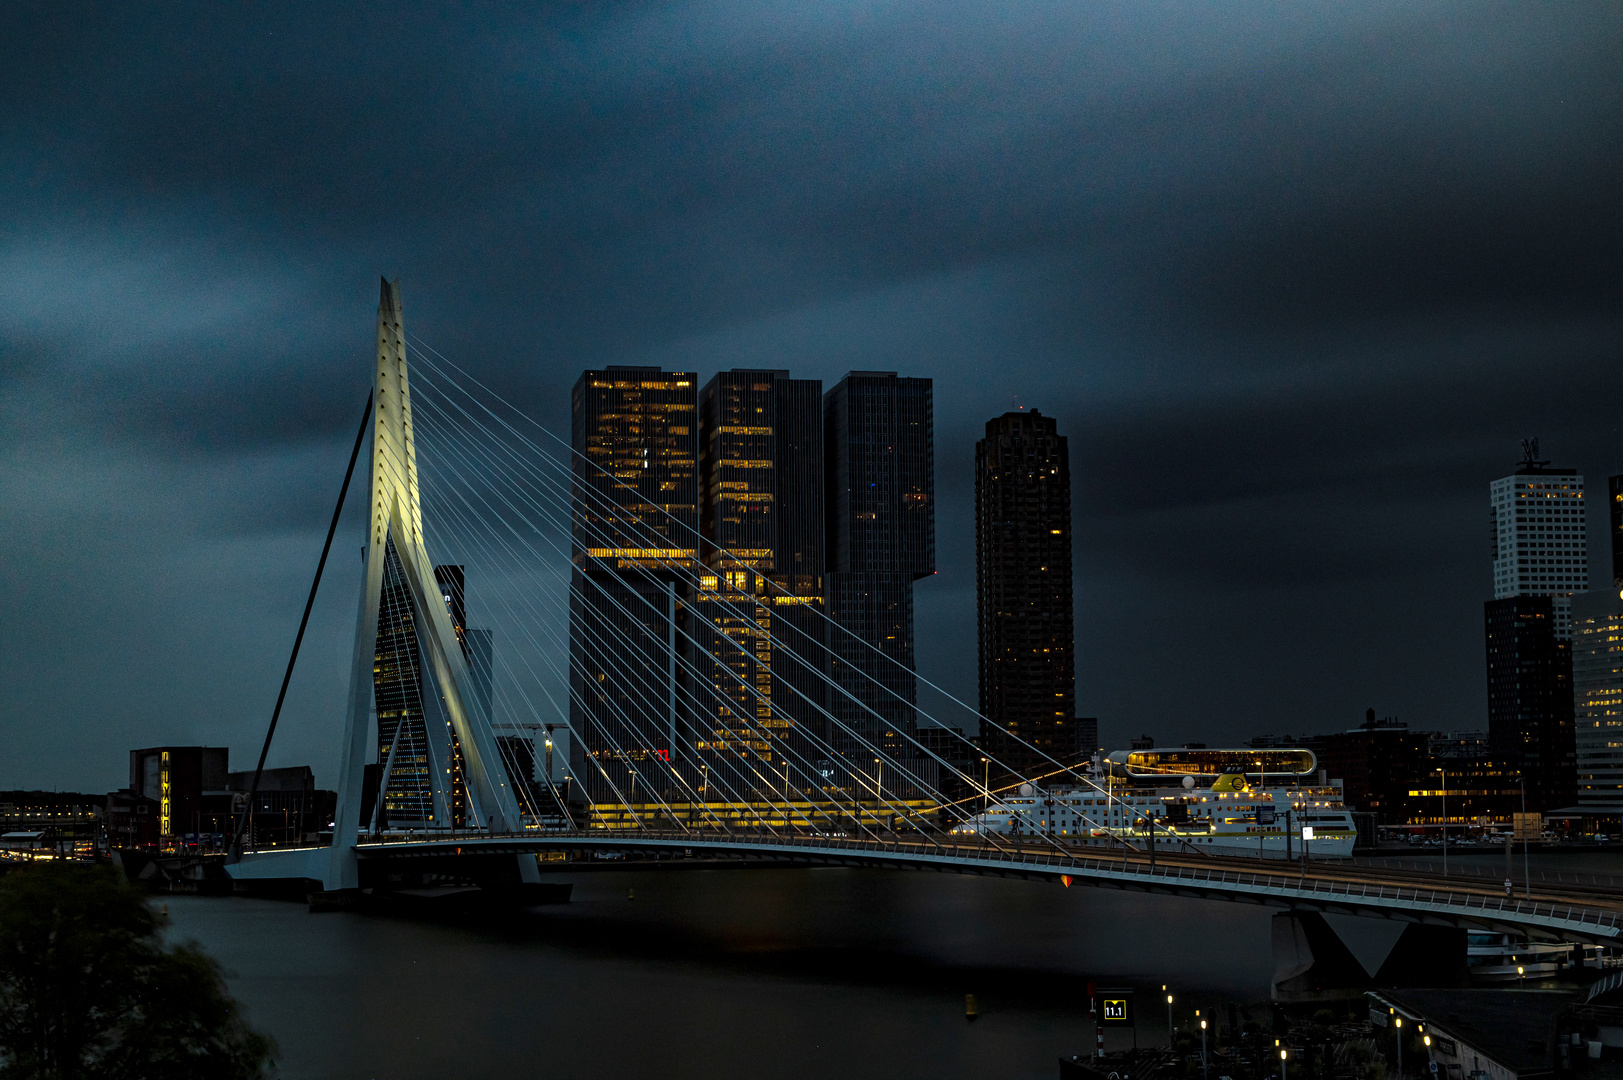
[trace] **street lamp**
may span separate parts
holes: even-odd
[[[1207,1020],[1202,1017],[1199,1021],[1201,1032],[1202,1058],[1202,1079],[1206,1080],[1208,1073],[1206,1037]],[[1200,1012],[1197,1009],[1197,1017]]]
[[[1397,1041],[1397,1073],[1399,1080],[1403,1077],[1402,1054],[1402,1038],[1401,1033],[1402,1021],[1402,1017],[1394,1017]]]
[[[1173,1028],[1172,1007],[1174,998],[1172,994],[1166,993],[1166,1000],[1168,1015],[1169,1049],[1173,1044]],[[1167,988],[1163,983],[1163,991]]]
[[[989,758],[981,755],[980,760],[983,764],[983,813],[989,810],[989,799],[990,795],[989,786]]]
[[[1279,1052],[1281,1064],[1281,1080],[1288,1080],[1287,1054],[1287,1050],[1282,1047]]]
[[[1443,876],[1448,877],[1448,835],[1447,831],[1448,821],[1446,795],[1446,771],[1443,767],[1435,770],[1440,774],[1442,782],[1441,792],[1442,804],[1442,826],[1443,866]]]

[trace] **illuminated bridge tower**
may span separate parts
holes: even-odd
[[[448,829],[458,813],[471,825],[500,832],[520,827],[518,808],[487,719],[480,713],[479,694],[443,584],[436,576],[424,544],[405,334],[398,285],[385,281],[381,285],[371,417],[371,451],[365,572],[358,616],[332,841],[320,876],[328,890],[357,888],[358,868],[354,847],[360,833],[381,823],[376,810],[386,810],[391,790],[401,796],[401,814]],[[408,784],[396,788],[394,771],[407,742],[400,730],[421,724],[425,760]],[[375,757],[385,795],[381,807],[368,806],[365,776]],[[387,751],[382,729],[374,733],[373,712],[378,714],[378,729],[393,728]],[[435,757],[436,742],[446,753]],[[450,749],[459,751],[453,766]]]
[[[611,367],[583,372],[572,394],[573,489],[571,498],[573,563],[570,617],[571,726],[582,735],[587,761],[575,765],[594,800],[629,798],[633,782],[643,794],[670,784],[666,760],[683,766],[690,731],[684,718],[691,712],[685,669],[687,612],[681,570],[697,566],[698,493],[696,459],[697,378],[693,372],[666,372],[656,367]]]
[[[790,775],[785,753],[795,762],[815,758],[828,730],[820,712],[826,696],[820,666],[825,642],[822,595],[824,530],[821,382],[789,378],[784,371],[738,369],[716,375],[700,394],[701,557],[706,568],[694,606],[696,638],[703,652],[694,668],[705,676],[695,707],[695,746],[711,770],[731,769],[727,782],[732,791],[780,790],[806,784],[806,777]]]

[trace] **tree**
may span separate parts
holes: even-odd
[[[166,949],[159,935],[165,921],[151,911],[143,895],[111,868],[65,863],[34,864],[0,879],[0,1078],[7,1080],[232,1080],[264,1077],[275,1049],[271,1040],[249,1028],[225,987],[217,964],[194,944]]]

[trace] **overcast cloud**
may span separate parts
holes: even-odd
[[[1623,8],[1614,5],[1000,3],[714,3],[618,5],[4,5],[0,26],[0,785],[106,789],[124,784],[129,748],[166,742],[228,744],[240,768],[257,752],[368,383],[378,275],[402,278],[409,328],[558,430],[567,426],[567,390],[584,366],[782,367],[830,382],[858,367],[936,379],[939,575],[919,586],[921,669],[972,702],[975,649],[970,464],[980,426],[1016,403],[1059,417],[1075,476],[1079,706],[1115,744],[1142,730],[1170,743],[1349,727],[1366,707],[1445,730],[1486,724],[1481,602],[1491,596],[1485,495],[1529,434],[1598,490],[1623,464],[1617,409],[1623,384]],[[271,764],[310,763],[332,783],[359,572],[353,521],[333,563]],[[1610,581],[1603,520],[1590,520],[1592,581]]]

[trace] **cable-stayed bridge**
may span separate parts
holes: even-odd
[[[1149,891],[1444,926],[1489,928],[1549,940],[1614,941],[1623,931],[1623,905],[1612,893],[1555,887],[1515,898],[1473,882],[1321,862],[1282,863],[1203,854],[1152,820],[1134,840],[1078,809],[1076,827],[1003,836],[974,825],[996,771],[1000,788],[1094,783],[1008,731],[1002,744],[1023,747],[1021,761],[998,761],[988,749],[947,756],[898,716],[990,726],[970,708],[925,682],[962,717],[927,715],[911,697],[913,682],[883,675],[902,663],[827,616],[816,590],[774,574],[766,550],[726,548],[703,536],[695,502],[652,481],[667,432],[700,419],[672,415],[659,382],[623,368],[631,396],[647,406],[611,419],[622,437],[611,447],[558,436],[405,331],[398,287],[382,284],[372,396],[355,450],[369,442],[366,569],[358,610],[332,842],[322,847],[255,848],[252,833],[228,870],[237,881],[303,879],[327,894],[376,887],[402,868],[520,887],[542,881],[541,855],[576,852],[668,861],[755,861],[947,871]],[[747,466],[749,436],[768,429],[740,416],[716,435]],[[862,649],[879,658],[877,665],[848,663]],[[962,768],[964,757],[984,763],[979,777]],[[530,735],[546,730],[544,756]]]

